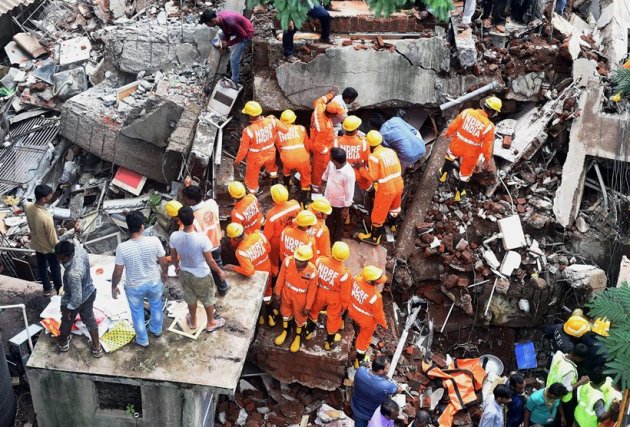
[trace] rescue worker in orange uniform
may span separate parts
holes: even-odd
[[[308,135],[304,126],[294,124],[296,117],[295,113],[291,110],[286,110],[282,112],[280,120],[290,129],[287,134],[278,133],[276,141],[276,146],[280,154],[280,158],[283,166],[283,182],[286,187],[289,188],[292,173],[296,171],[300,176],[300,184],[301,194],[300,201],[305,207],[309,198],[311,187],[311,168],[310,155],[308,151],[308,146],[309,142]]]
[[[296,249],[300,246],[305,245],[311,247],[314,252],[317,252],[315,239],[310,235],[309,231],[313,226],[317,224],[317,219],[311,210],[303,210],[298,213],[292,226],[287,226],[282,232],[280,238],[280,249],[279,253],[280,261],[281,262],[286,258],[292,256]]]
[[[233,265],[229,264],[224,266],[224,270],[233,271],[248,277],[253,276],[256,271],[267,272],[268,276],[267,284],[263,298],[264,303],[259,318],[259,324],[263,325],[267,316],[269,325],[273,327],[276,323],[277,310],[271,308],[272,297],[271,276],[271,265],[269,257],[270,249],[270,245],[268,241],[260,231],[256,230],[252,233],[248,233],[241,224],[234,222],[227,225],[226,232],[227,236],[231,239],[232,246],[235,247],[235,257],[240,265]]]
[[[274,293],[280,299],[280,312],[283,318],[283,332],[275,338],[274,344],[278,346],[283,345],[289,333],[289,322],[295,318],[296,330],[294,339],[290,347],[292,353],[299,351],[301,344],[301,337],[316,296],[317,288],[317,271],[310,261],[313,257],[313,249],[303,244],[296,249],[293,256],[288,257],[283,261],[275,287]]]
[[[342,124],[345,134],[341,136],[336,137],[333,143],[334,147],[342,148],[346,153],[347,162],[353,167],[355,174],[357,183],[362,190],[366,190],[371,186],[371,181],[364,177],[360,172],[360,167],[368,163],[370,152],[366,138],[358,133],[358,129],[362,122],[357,116],[352,115],[347,117]]]
[[[239,148],[234,163],[236,165],[240,164],[247,156],[245,179],[245,185],[250,193],[257,193],[259,186],[259,176],[262,168],[264,167],[272,180],[277,180],[277,170],[275,141],[278,133],[284,133],[288,132],[288,128],[272,115],[265,117],[262,116],[262,109],[259,103],[252,101],[248,101],[241,112],[249,117],[249,125],[243,130]]]
[[[338,89],[334,86],[326,95],[321,97],[314,101],[314,110],[311,117],[310,142],[309,147],[312,158],[312,187],[313,191],[319,193],[322,185],[322,176],[330,160],[330,151],[335,137],[334,118],[343,113],[342,107],[336,102],[331,102]]]
[[[451,138],[449,149],[445,157],[445,161],[440,171],[439,182],[445,182],[455,167],[455,160],[460,159],[459,181],[454,200],[458,203],[466,194],[466,189],[476,167],[484,158],[487,163],[492,161],[495,127],[490,119],[500,112],[502,107],[502,101],[493,95],[482,101],[480,109],[465,109],[452,121],[445,132],[445,136]]]
[[[289,194],[287,188],[280,184],[276,184],[270,188],[271,195],[274,205],[267,213],[264,228],[264,234],[271,246],[270,258],[273,276],[277,276],[279,267],[280,236],[283,230],[293,222],[301,208],[299,203],[294,200],[288,200]]]
[[[343,327],[342,314],[343,307],[342,300],[342,295],[349,294],[352,283],[352,276],[343,263],[350,255],[350,247],[344,242],[339,241],[332,246],[332,256],[320,256],[315,264],[318,274],[318,288],[313,306],[310,312],[307,326],[305,340],[313,338],[320,311],[327,309],[326,322],[327,338],[324,346],[329,352],[333,345],[341,340],[340,332]]]
[[[313,212],[317,219],[317,223],[308,230],[308,232],[315,240],[318,256],[331,256],[331,245],[330,232],[326,224],[326,217],[332,213],[332,207],[329,201],[325,198],[322,197],[315,200],[309,205],[308,209]]]
[[[359,332],[356,338],[356,349],[357,357],[355,361],[355,368],[358,368],[364,359],[373,335],[378,325],[380,325],[387,330],[387,325],[383,307],[383,303],[381,293],[383,285],[387,279],[382,269],[370,265],[363,268],[361,274],[354,276],[348,301],[348,314],[353,321],[359,326]]]
[[[360,171],[363,176],[373,182],[375,193],[373,206],[371,214],[371,229],[369,233],[359,233],[358,237],[361,241],[375,245],[379,245],[383,231],[383,227],[389,216],[393,226],[401,210],[401,200],[404,187],[401,164],[395,151],[382,145],[382,135],[377,131],[373,130],[368,133],[366,137],[371,149],[367,165],[362,167]]]
[[[254,194],[247,194],[245,186],[241,182],[233,181],[228,184],[228,192],[234,201],[234,206],[231,212],[231,221],[243,225],[246,234],[251,234],[255,231],[260,230],[264,222],[264,216],[260,209],[260,205],[257,198]]]

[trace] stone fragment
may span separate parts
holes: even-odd
[[[460,64],[463,68],[467,68],[476,64],[477,62],[477,52],[473,33],[471,28],[469,28],[457,34],[455,38],[455,42],[458,53]]]
[[[577,264],[573,264],[566,267],[563,272],[565,278],[569,280],[571,287],[576,288],[589,287],[594,292],[599,292],[605,289],[607,284],[607,279],[604,270],[592,265]]]
[[[575,225],[577,230],[582,233],[586,233],[588,231],[589,227],[585,220],[582,216],[578,216],[580,217],[576,218]]]

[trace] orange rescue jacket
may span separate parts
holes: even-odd
[[[453,137],[451,141],[451,147],[456,151],[466,153],[463,157],[471,157],[475,158],[482,154],[488,162],[492,159],[495,127],[488,117],[487,113],[481,109],[464,109],[449,125],[445,134],[448,137]]]
[[[311,125],[310,134],[311,138],[310,143],[310,150],[323,154],[327,153],[330,149],[335,136],[334,125],[334,118],[326,116],[325,112],[327,105],[333,98],[333,94],[329,92],[329,93],[315,100],[313,104],[314,110],[311,117]]]
[[[314,302],[317,290],[317,272],[314,265],[309,262],[307,266],[299,272],[294,257],[291,256],[286,258],[281,265],[280,271],[274,289],[274,293],[282,299],[283,297],[283,292],[301,295],[305,293],[306,299],[305,309],[310,310]]]
[[[342,262],[336,260],[328,256],[320,256],[315,263],[318,275],[318,284],[319,288],[332,292],[339,293],[341,299],[341,295],[348,294],[352,281],[352,277],[349,271]]]
[[[280,153],[280,157],[283,164],[290,162],[293,163],[310,162],[310,157],[308,151],[307,151],[309,143],[307,132],[303,125],[289,125],[289,130],[286,134],[278,133],[275,143],[277,148]]]
[[[264,229],[264,235],[270,242],[275,241],[279,241],[282,231],[291,224],[301,209],[300,204],[294,200],[290,200],[285,203],[274,205],[267,213]]]
[[[315,241],[306,230],[302,230],[296,226],[292,226],[284,229],[281,234],[280,239],[280,249],[279,256],[281,261],[287,257],[292,256],[297,248],[302,245],[310,246],[313,250],[315,257],[317,256],[317,249]]]
[[[257,271],[271,272],[271,265],[269,257],[270,249],[270,244],[263,234],[256,230],[255,232],[246,236],[239,244],[235,252],[239,266],[235,266],[234,271],[247,276],[251,276]]]
[[[354,135],[345,135],[335,138],[332,146],[344,149],[348,163],[354,167],[358,167],[362,163],[367,165],[370,152],[367,141],[366,141],[365,137],[356,134]]]
[[[270,151],[276,152],[274,143],[277,137],[278,132],[288,133],[288,127],[272,115],[269,116],[262,118],[246,127],[243,131],[238,152],[236,156],[235,163],[241,163],[249,153],[255,154]]]
[[[264,217],[260,209],[260,205],[255,195],[251,194],[247,194],[241,199],[236,202],[231,212],[231,221],[243,225],[245,232],[250,234],[261,228]]]
[[[387,324],[384,312],[382,298],[376,287],[366,283],[360,274],[353,277],[353,282],[349,289],[350,293],[346,297],[348,301],[348,312],[351,318],[361,325],[369,322],[373,322],[387,329]]]
[[[361,168],[361,175],[372,182],[378,183],[377,191],[382,191],[385,193],[393,193],[402,192],[404,185],[401,164],[395,151],[379,144],[369,156],[367,167]]]

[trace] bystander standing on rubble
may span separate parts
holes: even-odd
[[[237,86],[240,82],[240,64],[242,56],[246,48],[250,45],[254,32],[254,28],[250,20],[238,13],[226,10],[217,13],[213,10],[208,9],[201,14],[200,23],[210,27],[217,26],[223,31],[223,38],[221,41],[221,49],[231,48],[230,61],[232,86]]]
[[[62,286],[60,265],[54,253],[54,248],[58,241],[58,238],[52,215],[47,211],[46,206],[51,200],[53,195],[53,191],[51,187],[44,184],[36,185],[34,192],[35,198],[35,202],[26,206],[25,213],[30,231],[31,241],[31,247],[36,253],[38,276],[43,285],[45,296],[50,296],[52,291],[48,270],[49,266],[55,290],[58,294]]]
[[[379,407],[391,396],[404,390],[403,386],[398,385],[391,380],[386,375],[389,369],[390,364],[386,356],[380,355],[374,358],[371,365],[371,370],[364,366],[359,367],[355,374],[354,381],[354,387],[351,400],[351,407],[356,427],[367,427],[370,421]]]
[[[507,385],[501,384],[495,387],[493,391],[493,395],[488,397],[488,399],[483,403],[484,410],[481,419],[479,423],[479,427],[504,427],[504,406],[507,406],[511,402],[512,394],[510,389]]]
[[[126,215],[126,221],[130,236],[129,240],[120,244],[116,249],[115,266],[112,277],[112,297],[117,298],[120,293],[118,287],[124,270],[125,274],[125,292],[130,309],[133,323],[136,334],[135,343],[143,347],[147,347],[149,343],[145,321],[144,306],[144,299],[148,299],[150,312],[149,331],[158,338],[162,333],[163,313],[163,285],[168,279],[167,271],[168,267],[165,250],[157,237],[143,235],[145,218],[141,211],[132,211]]]
[[[560,418],[560,427],[566,427],[567,423],[563,409],[560,403],[561,397],[567,394],[567,389],[560,383],[552,383],[547,387],[532,393],[527,402],[523,426],[528,427],[536,425],[545,426],[553,425],[557,412]]]
[[[510,376],[507,384],[512,392],[512,401],[507,405],[506,422],[506,427],[519,427],[523,422],[525,410],[525,405],[527,401],[527,396],[525,396],[525,380],[523,376],[519,374],[514,374]]]
[[[64,294],[61,300],[61,322],[58,348],[60,352],[67,352],[72,338],[71,328],[78,314],[87,328],[91,337],[90,344],[92,355],[96,358],[102,357],[102,350],[100,344],[98,327],[93,311],[93,306],[96,295],[96,290],[91,279],[89,261],[87,253],[83,248],[68,241],[63,241],[56,244],[54,252],[57,257],[64,267],[63,281],[64,285]]]
[[[200,301],[204,307],[207,317],[206,331],[211,332],[225,325],[225,318],[215,318],[214,314],[215,294],[214,283],[211,273],[212,268],[222,280],[225,274],[218,266],[212,255],[212,246],[207,236],[195,231],[193,223],[195,218],[192,209],[188,207],[182,207],[178,213],[178,218],[184,227],[183,231],[178,231],[172,234],[169,241],[171,261],[179,273],[180,282],[184,293],[184,298],[189,310],[187,317],[188,326],[195,331],[198,327],[196,315],[197,311],[197,302]]]
[[[194,219],[193,226],[195,231],[203,233],[207,235],[212,246],[212,255],[214,260],[219,267],[219,271],[211,270],[212,276],[217,287],[219,295],[223,296],[229,291],[229,286],[224,276],[220,275],[219,272],[223,265],[221,255],[221,248],[220,244],[221,238],[221,230],[219,218],[219,209],[218,205],[214,199],[203,200],[203,192],[200,186],[191,186],[185,187],[182,193],[184,200],[184,204],[191,207],[194,214]],[[180,229],[184,229],[182,224]]]
[[[396,402],[390,398],[387,398],[380,406],[375,412],[367,427],[394,427],[395,420],[399,417],[400,409]]]
[[[318,1],[313,3],[313,6],[308,10],[307,15],[308,17],[319,20],[320,24],[320,34],[319,43],[332,44],[330,39],[331,25],[331,17],[328,11]],[[298,60],[293,56],[294,40],[294,35],[299,30],[295,26],[294,22],[290,19],[288,30],[283,31],[282,42],[285,59],[290,62],[294,62]]]
[[[346,160],[346,153],[342,148],[335,147],[331,149],[331,160],[326,169],[322,178],[326,184],[324,193],[324,197],[329,200],[332,207],[332,212],[326,219],[326,223],[329,230],[331,243],[334,243],[341,240],[345,222],[349,215],[349,208],[353,203],[355,188],[355,181],[356,177],[355,173],[350,165]]]
[[[335,133],[339,134],[342,129],[342,123],[348,116],[349,105],[357,108],[356,100],[358,96],[358,93],[356,89],[352,87],[345,87],[341,94],[337,94],[331,101],[339,106],[341,111],[333,120],[335,128]]]

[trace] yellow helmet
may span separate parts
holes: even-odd
[[[359,117],[352,115],[343,120],[343,129],[346,131],[351,132],[355,130],[361,125],[362,121]]]
[[[485,99],[484,105],[489,108],[497,112],[501,112],[502,104],[502,100],[495,96],[491,96]]]
[[[578,338],[582,337],[583,335],[591,330],[589,322],[584,317],[577,315],[572,315],[564,324],[563,328],[564,332],[571,336]]]
[[[331,204],[327,199],[322,197],[315,200],[311,203],[309,207],[315,212],[324,213],[322,214],[330,215],[332,212],[332,208]]]
[[[336,241],[333,245],[331,250],[332,258],[338,261],[344,261],[349,257],[350,253],[350,248],[346,243],[341,241]]]
[[[382,269],[372,265],[364,267],[361,274],[364,280],[369,281],[374,281],[378,283],[382,283],[387,279]]]
[[[311,247],[307,245],[299,245],[294,252],[294,258],[300,261],[308,261],[312,259],[313,255],[313,251]]]
[[[374,147],[380,145],[382,142],[383,138],[379,131],[373,130],[372,130],[367,133],[366,138],[368,142],[370,147]]]
[[[165,211],[168,216],[172,218],[174,218],[178,216],[179,211],[183,206],[179,201],[175,200],[171,200],[166,203],[165,207]]]
[[[248,101],[245,105],[242,111],[242,113],[252,117],[256,117],[261,115],[262,113],[262,109],[259,103],[255,101]]]
[[[296,219],[296,224],[301,227],[307,227],[315,225],[317,223],[317,219],[315,215],[312,211],[308,210],[302,210],[297,214]]]
[[[289,196],[289,193],[287,189],[284,185],[280,184],[276,184],[271,187],[270,191],[272,199],[275,203],[283,203],[287,201]]]
[[[611,322],[605,318],[597,318],[594,322],[593,324],[592,331],[601,336],[607,337],[609,334],[610,324]]]
[[[235,238],[239,237],[243,234],[244,230],[244,228],[241,224],[233,222],[226,227],[226,233],[229,238]]]
[[[282,112],[280,119],[283,122],[287,124],[293,124],[296,120],[296,114],[291,110],[287,109]]]
[[[233,181],[228,184],[228,191],[231,197],[236,198],[234,199],[239,199],[243,198],[246,194],[246,191],[245,187],[242,182],[237,181]]]

